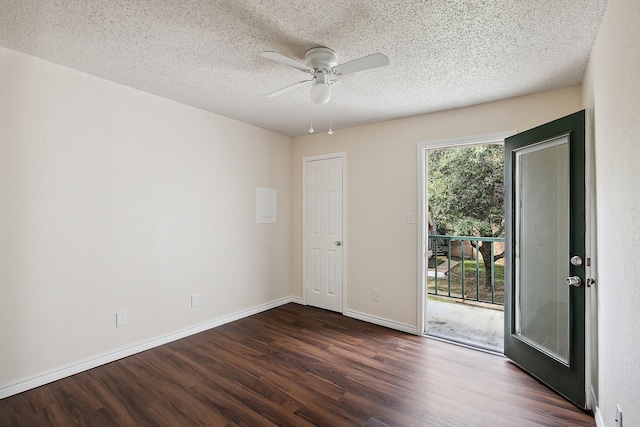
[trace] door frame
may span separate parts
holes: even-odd
[[[585,132],[584,136],[585,164],[585,192],[584,196],[585,222],[585,256],[590,262],[585,263],[585,280],[591,280],[593,284],[585,289],[585,410],[593,410],[597,408],[597,393],[594,389],[593,379],[597,377],[598,370],[597,359],[598,344],[597,311],[597,260],[596,231],[596,211],[597,213],[595,178],[595,141],[593,135],[593,113],[591,109],[584,109]]]
[[[598,352],[597,285],[597,239],[596,214],[597,210],[596,195],[595,141],[593,131],[593,111],[585,108],[585,255],[592,260],[585,268],[585,277],[592,280],[592,285],[585,290],[585,366],[586,409],[594,411],[597,407],[597,393],[594,389],[593,379],[598,376]]]
[[[426,281],[427,267],[427,228],[428,188],[427,154],[428,150],[500,143],[504,144],[505,138],[515,135],[518,131],[512,130],[492,134],[488,134],[469,137],[419,142],[417,146],[418,194],[418,234],[417,263],[418,267],[417,288],[418,301],[417,306],[417,335],[423,335],[427,333],[427,285]]]
[[[304,157],[302,160],[302,219],[302,258],[303,304],[307,306],[307,285],[306,281],[307,257],[306,230],[307,222],[307,193],[306,189],[307,185],[307,165],[309,162],[339,158],[342,160],[342,239],[342,254],[341,258],[342,264],[342,314],[346,313],[347,307],[347,252],[348,248],[347,229],[347,152],[338,152]]]

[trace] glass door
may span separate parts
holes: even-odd
[[[521,367],[583,409],[586,403],[585,382],[585,201],[585,156],[584,145],[585,115],[583,111],[505,139],[505,185],[506,227],[505,246],[507,259],[505,266],[505,355]]]

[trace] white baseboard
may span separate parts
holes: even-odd
[[[602,415],[597,406],[593,410],[594,417],[595,421],[597,427],[606,427],[606,425],[603,420]]]
[[[58,369],[24,380],[6,386],[0,387],[0,399],[2,399],[67,377],[138,353],[174,341],[256,314],[289,303],[303,304],[302,298],[296,297],[288,297],[263,304],[192,327],[136,345],[118,350],[104,355]]]
[[[590,407],[593,413],[595,422],[597,427],[606,427],[600,411],[599,412],[598,402],[596,398],[595,389],[594,391],[593,386],[591,386],[590,391]]]
[[[346,310],[343,314],[348,317],[354,318],[360,320],[370,323],[389,328],[416,335],[417,333],[417,328],[414,326],[398,322],[393,321],[386,319],[350,310]]]

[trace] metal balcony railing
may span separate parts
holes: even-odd
[[[495,262],[495,249],[496,245],[503,246],[504,238],[457,236],[428,235],[430,255],[428,264],[427,283],[428,294],[464,300],[481,302],[504,306],[504,266]],[[480,245],[490,245],[490,261],[486,269],[482,255],[478,249]]]

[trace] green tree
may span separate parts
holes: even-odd
[[[504,150],[502,145],[484,145],[479,146],[445,149],[430,151],[428,161],[428,182],[429,212],[439,234],[448,235],[490,237],[504,237]],[[477,249],[482,255],[486,273],[485,286],[491,286],[491,243],[481,243]],[[494,261],[504,257],[504,252],[494,255]]]

